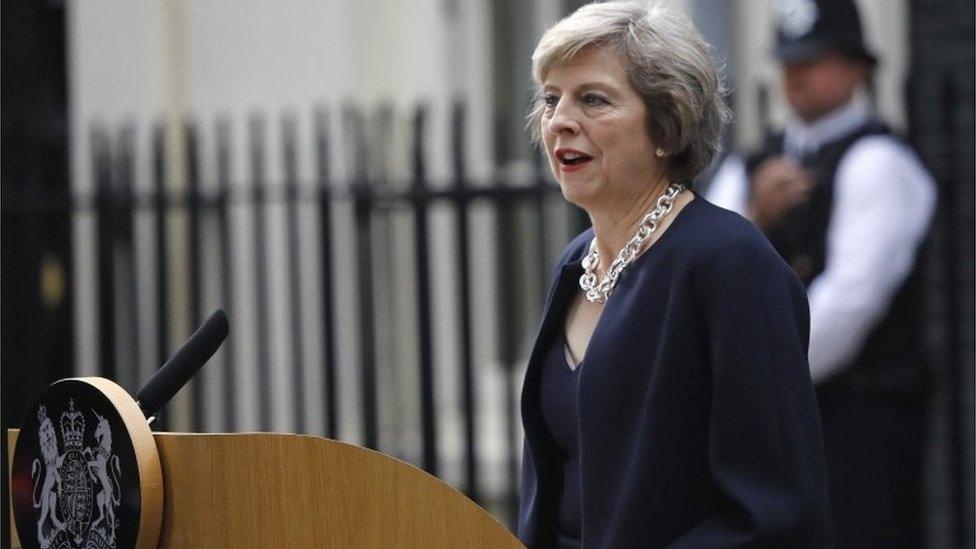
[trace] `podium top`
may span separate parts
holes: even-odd
[[[164,467],[165,505],[160,547],[215,546],[252,547],[445,547],[522,547],[516,538],[483,509],[444,482],[412,466],[375,451],[320,437],[283,434],[228,434],[202,435],[159,433],[155,437]]]

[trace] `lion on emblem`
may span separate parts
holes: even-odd
[[[31,477],[34,481],[33,502],[34,509],[41,508],[40,518],[37,524],[38,532],[38,541],[42,547],[48,547],[58,533],[65,528],[65,524],[57,515],[57,494],[60,490],[61,478],[59,471],[61,459],[58,448],[55,429],[52,422],[47,416],[46,407],[42,405],[38,411],[39,429],[39,445],[44,461],[43,470],[39,458],[34,459],[31,469]],[[50,537],[44,536],[43,528],[49,517],[53,527]],[[43,482],[39,498],[37,494],[38,481],[43,473]],[[58,491],[53,490],[57,485]]]

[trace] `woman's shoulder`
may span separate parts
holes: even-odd
[[[699,299],[711,303],[723,303],[736,307],[745,299],[751,299],[759,293],[772,300],[785,299],[793,302],[797,310],[806,310],[806,293],[802,283],[793,270],[781,257],[766,237],[749,221],[738,214],[714,205],[698,196],[691,204],[695,204],[682,228],[674,256],[677,261],[684,263],[682,270],[687,274]]]
[[[753,223],[736,213],[717,206],[697,194],[695,199],[686,208],[681,215],[688,214],[681,226],[681,231],[676,236],[679,244],[676,248],[676,253],[690,263],[697,264],[704,262],[711,264],[717,262],[754,263],[778,269],[790,270],[763,233],[756,228]]]

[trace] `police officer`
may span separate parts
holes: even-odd
[[[936,198],[934,183],[913,152],[874,115],[866,88],[877,59],[865,46],[857,8],[850,0],[780,0],[773,3],[776,26],[776,56],[781,65],[783,87],[791,112],[786,128],[751,156],[728,158],[719,169],[707,193],[708,200],[747,216],[762,230],[807,286],[811,313],[809,361],[821,408],[836,547],[918,547],[922,545],[921,472],[924,442],[926,386],[918,251],[932,216]]]

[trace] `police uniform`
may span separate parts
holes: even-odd
[[[916,259],[936,205],[935,184],[910,148],[873,115],[867,97],[860,92],[847,104],[809,124],[792,118],[783,132],[769,140],[759,151],[744,157],[732,156],[723,163],[707,192],[708,200],[745,215],[749,199],[751,175],[766,158],[778,155],[788,156],[808,170],[814,183],[807,200],[790,211],[781,222],[766,230],[766,235],[807,286],[811,315],[809,362],[821,407],[836,547],[916,547],[921,545],[921,468],[924,444],[927,381],[923,342],[921,266]],[[808,56],[826,45],[873,60],[863,45],[854,4],[832,1],[783,2],[808,19],[808,29],[784,16],[779,19],[777,57],[787,61]],[[816,7],[812,14],[796,7],[802,4]]]

